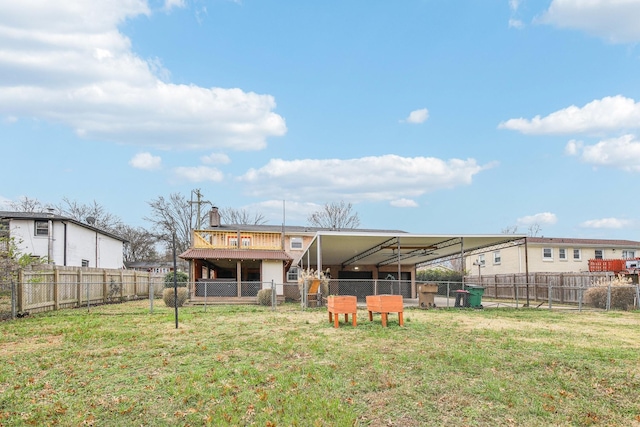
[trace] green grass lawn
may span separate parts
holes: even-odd
[[[147,301],[122,304],[49,313],[0,323],[0,425],[49,425],[144,426],[169,425],[346,426],[355,425],[388,426],[458,425],[463,426],[640,425],[640,312],[551,312],[543,309],[405,310],[405,327],[399,328],[396,315],[390,315],[389,328],[382,328],[379,314],[369,323],[366,310],[359,311],[357,328],[343,322],[334,330],[325,309],[300,310],[298,305],[282,305],[275,311],[262,306],[181,307],[179,329],[175,328],[173,309],[157,304],[150,315]]]

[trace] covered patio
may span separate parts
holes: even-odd
[[[433,235],[402,233],[359,232],[355,231],[319,231],[298,261],[298,268],[320,271],[329,271],[333,283],[338,282],[339,289],[352,288],[351,293],[361,298],[365,294],[386,292],[400,294],[407,298],[416,298],[416,269],[421,266],[459,259],[505,245],[516,245],[526,236],[520,235]],[[379,292],[382,285],[383,292]]]

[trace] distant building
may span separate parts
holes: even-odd
[[[640,242],[628,240],[560,238],[527,237],[525,246],[525,239],[508,243],[483,252],[470,254],[465,257],[465,269],[470,276],[525,273],[528,267],[529,273],[544,272],[554,273],[589,272],[589,259],[634,259],[640,255]]]
[[[49,213],[18,212],[0,211],[0,234],[5,237],[13,238],[18,250],[22,253],[48,260],[47,263],[64,266],[89,267],[111,269],[118,269],[123,268],[123,251],[126,240],[120,237],[88,224],[83,223],[70,218]]]

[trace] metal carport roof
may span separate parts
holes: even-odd
[[[343,268],[348,266],[365,265],[374,265],[380,267],[386,265],[396,265],[413,266],[458,257],[462,254],[469,254],[483,249],[506,244],[518,244],[526,236],[509,234],[491,235],[435,235],[400,233],[385,233],[346,231],[319,231],[301,258],[303,266],[311,265],[319,267],[331,265],[339,265]]]

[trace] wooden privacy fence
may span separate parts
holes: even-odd
[[[56,267],[34,270],[19,270],[16,293],[16,307],[18,312],[38,312],[113,302],[121,302],[134,299],[149,298],[150,292],[156,295],[161,295],[164,284],[162,275],[131,270],[82,268],[76,267]]]
[[[596,285],[599,280],[610,280],[616,276],[611,272],[588,272],[586,273],[530,273],[528,279],[525,273],[480,276],[467,276],[464,280],[465,284],[477,284],[484,287],[484,296],[499,299],[524,300],[527,296],[527,291],[530,301],[550,301],[560,303],[576,304],[582,302],[583,292],[587,289]]]

